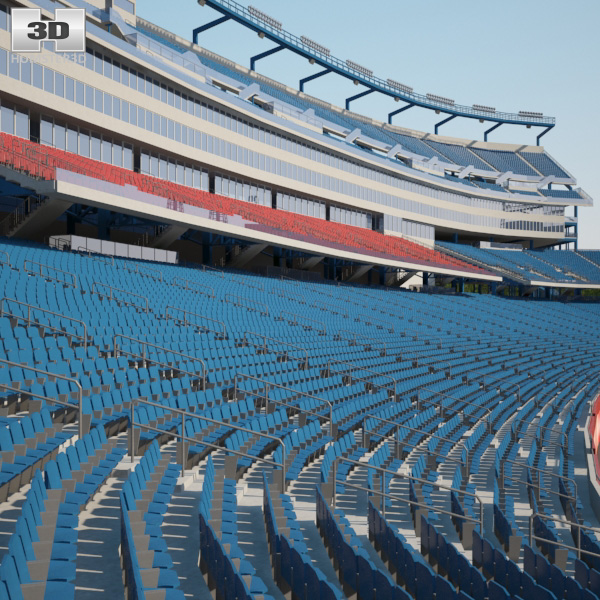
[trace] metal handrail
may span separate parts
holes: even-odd
[[[200,266],[202,266],[202,270],[205,272],[208,270],[212,272],[217,272],[221,274],[221,277],[225,278],[225,274],[223,270],[222,269],[218,269],[209,265],[204,265],[204,264]]]
[[[82,418],[83,414],[83,389],[79,381],[73,378],[43,370],[36,367],[25,365],[4,359],[0,357],[0,362],[11,367],[16,367],[44,375],[48,376],[48,378],[51,382],[55,378],[74,383],[78,389],[78,405],[79,415],[78,432],[80,439],[84,435]],[[24,390],[16,390],[25,393],[29,393]]]
[[[568,495],[566,496],[550,489],[546,490],[554,494],[566,497],[572,500],[576,500],[578,493],[577,482],[573,479],[551,471],[530,465],[507,458],[500,459],[500,475],[502,488],[504,487],[505,471],[504,467],[506,462],[528,469],[532,469],[538,473],[541,473],[559,479],[566,480],[573,484],[575,491],[575,495],[573,496]],[[535,485],[528,482],[519,481],[514,478],[509,476],[509,479],[514,479],[519,482],[528,485]]]
[[[474,381],[480,384],[480,385],[487,393],[490,385],[498,385],[504,382],[503,377],[493,377],[494,373],[485,373],[481,374],[477,373],[473,374],[473,371],[476,371],[482,368],[488,368],[484,364],[462,372],[467,379],[467,383]],[[496,363],[494,366],[501,368],[501,363]],[[520,397],[520,387],[518,393]]]
[[[284,292],[284,291],[275,288],[276,292],[279,297],[283,297],[301,304],[306,304],[306,301],[303,296],[301,298],[298,294],[294,296]]]
[[[162,363],[146,356],[145,350],[147,346],[155,348],[191,361],[199,362],[202,366],[202,390],[206,389],[206,380],[207,370],[206,363],[200,358],[178,352],[170,348],[165,347],[143,340],[135,338],[122,334],[115,334],[113,337],[113,356],[118,357],[119,353],[137,356],[145,361],[147,361],[162,365]],[[141,356],[127,350],[120,348],[117,342],[118,338],[131,341],[142,345],[142,354]],[[196,378],[197,374],[169,365],[163,365],[171,369],[173,369]]]
[[[319,288],[315,289],[315,288],[307,284],[305,287],[310,290],[321,294],[326,295],[332,298],[336,297],[334,295],[324,291],[323,290]]]
[[[356,370],[365,371],[372,373],[379,377],[384,377],[391,380],[393,383],[393,393],[395,397],[397,390],[397,379],[387,374],[383,373],[378,373],[377,371],[354,364],[346,361],[342,361],[335,359],[330,358],[327,363],[327,373],[329,374],[331,371],[331,364],[333,363],[346,365]],[[388,387],[387,385],[383,386],[379,384],[372,384],[381,387]],[[335,371],[339,373],[343,373],[345,371]]]
[[[300,286],[301,285],[299,281],[293,278],[287,276],[281,275],[280,278],[280,280],[287,280],[293,282],[296,286]]]
[[[11,265],[10,260],[10,256],[7,252],[3,251],[0,251],[0,254],[5,255],[7,259],[6,262],[1,262],[0,264],[5,264],[9,266],[10,267]]]
[[[238,274],[230,273],[230,278],[235,281],[239,282],[250,287],[257,289],[264,292],[264,285],[261,281],[250,283],[248,280],[251,278]]]
[[[364,423],[366,419],[372,418],[385,423],[391,424],[399,428],[401,427],[415,433],[420,433],[429,437],[439,439],[443,441],[452,443],[454,446],[458,443],[450,438],[449,438],[436,434],[428,433],[413,427],[374,415],[365,415],[363,418],[363,432],[365,427]],[[464,464],[467,469],[469,469],[468,454],[464,463],[461,459],[460,464]],[[395,442],[409,444],[403,440],[398,440],[394,439]],[[459,440],[458,444],[464,446],[465,440]],[[385,437],[380,434],[373,432],[380,437]],[[458,461],[458,458],[453,460]]]
[[[425,399],[421,400],[420,395],[420,391],[425,391],[439,395],[448,398],[452,399],[467,405],[471,405],[484,410],[487,414],[486,420],[491,428],[491,420],[492,410],[482,405],[459,398],[443,393],[432,390],[428,388],[420,388],[417,392],[417,403],[424,401],[440,407],[442,411],[449,410],[455,411],[457,413],[462,410],[450,407],[444,407],[439,403],[429,399]]]
[[[354,340],[349,340],[353,343],[350,345],[357,345],[357,339],[358,337],[369,340],[375,341],[379,344],[383,345],[383,356],[387,356],[387,345],[384,341],[357,333],[350,330],[343,330],[338,330],[338,331],[334,339],[339,337],[339,340],[343,340],[341,333],[346,332],[351,334],[354,336]],[[371,344],[365,344],[365,346],[371,346]]]
[[[415,482],[433,486],[439,489],[443,489],[461,495],[475,498],[479,504],[479,509],[480,517],[478,521],[468,516],[450,512],[451,515],[480,524],[482,533],[484,531],[483,524],[483,512],[484,504],[478,494],[461,490],[452,486],[421,478],[394,471],[367,463],[351,459],[341,456],[337,456],[332,460],[333,478],[334,483],[333,488],[333,507],[335,510],[336,504],[336,474],[337,470],[336,465],[338,460],[358,466],[366,468],[382,473],[391,475],[394,478],[400,478]],[[434,506],[424,505],[427,509],[435,512],[444,510]],[[382,488],[385,477],[382,477]],[[369,487],[365,491],[372,491]]]
[[[108,298],[115,301],[122,302],[127,305],[142,309],[147,313],[149,312],[149,302],[147,297],[118,288],[116,288],[107,284],[99,282],[93,282],[91,290],[91,294],[95,293],[100,296]],[[121,298],[116,298],[113,294],[114,290],[128,295],[143,299],[145,302],[145,306],[141,306],[139,305]],[[95,291],[96,286],[110,288],[110,294],[106,294],[99,291]]]
[[[170,305],[166,307],[165,314],[165,319],[171,319],[181,323],[185,326],[191,325],[203,328],[204,330],[213,332],[223,336],[224,339],[228,339],[227,331],[225,323],[222,321],[204,316],[181,308]],[[216,330],[201,324],[189,321],[187,317],[189,315],[196,317],[222,325],[222,331]],[[184,318],[182,319],[169,314],[169,309],[170,309],[184,313]]]
[[[210,297],[215,298],[215,290],[210,286],[196,282],[197,281],[190,280],[180,277],[175,277],[172,282],[174,286],[175,285],[179,287],[183,287],[185,290],[192,291],[189,286],[190,284],[194,286],[205,288],[211,291]],[[185,286],[177,283],[178,280],[185,282]],[[204,292],[198,292],[201,293],[206,293]]]
[[[87,248],[83,246],[79,246],[76,250],[76,252],[87,252],[89,258],[102,262],[110,263],[113,267],[115,264],[114,256],[105,255],[100,252],[96,252]],[[96,255],[98,256],[91,256]]]
[[[55,267],[34,261],[30,260],[25,260],[23,264],[23,270],[26,272],[30,272],[50,280],[59,282],[67,285],[71,285],[77,289],[78,287],[77,280],[77,276],[70,272],[59,269]],[[47,269],[70,276],[72,278],[72,282],[71,282],[54,277],[51,275],[43,275],[43,268]],[[30,264],[40,266],[39,272],[38,274],[36,269],[28,269],[27,266],[28,262]]]
[[[513,442],[520,442],[523,437],[530,440],[539,440],[540,438],[532,434],[525,432],[520,434],[517,432],[513,432]],[[549,441],[542,444],[542,448],[544,446],[548,446],[560,448],[564,450],[566,444]],[[550,431],[554,431],[556,433],[564,434],[564,432],[558,431],[548,428]],[[568,453],[568,437],[567,439],[567,455]]]
[[[420,336],[427,346],[429,339],[433,338],[437,340],[439,345],[438,348],[441,349],[444,338],[440,336],[436,335],[432,335],[423,331],[417,329],[409,328],[403,328],[400,332],[403,336],[405,332],[411,332],[415,334],[415,338],[418,342]],[[396,305],[400,307],[402,305]]]
[[[303,352],[305,356],[305,364],[307,368],[309,364],[309,359],[308,352],[305,348],[286,342],[282,341],[278,339],[254,332],[245,332],[244,335],[243,342],[244,346],[250,344],[256,347],[262,347],[265,351],[269,350],[266,343],[267,340],[270,340],[282,345],[290,347]],[[265,343],[261,346],[248,341],[247,336],[253,335],[263,339]],[[272,351],[278,354],[282,354],[280,352]],[[287,357],[287,352],[284,353]]]
[[[136,426],[134,412],[134,407],[135,403],[140,403],[152,406],[178,414],[182,417],[181,421],[182,433],[163,430],[144,424],[136,424],[140,428],[147,428],[159,433],[181,438],[182,442],[182,477],[185,477],[185,466],[187,455],[187,450],[185,447],[185,441],[190,441],[197,445],[202,445],[210,447],[214,449],[232,453],[246,458],[250,458],[268,464],[282,468],[282,490],[285,490],[285,464],[286,452],[285,445],[282,439],[275,436],[243,427],[227,422],[212,419],[201,414],[193,413],[140,398],[132,398],[130,409],[130,422],[131,434],[129,442],[129,450],[131,462],[134,462],[134,429]],[[255,456],[197,439],[185,435],[185,417],[197,418],[213,424],[224,425],[236,430],[271,439],[280,444],[282,448],[282,463],[278,463],[261,457]]]
[[[387,328],[390,334],[395,332],[394,327],[382,319],[376,318],[368,315],[358,314],[355,320],[360,322],[362,321],[368,325],[374,325],[378,328]],[[374,321],[385,324],[383,325],[379,325],[376,323],[372,323],[369,321]]]
[[[294,326],[299,324],[297,319],[299,318],[305,321],[309,321],[313,323],[317,323],[323,327],[323,334],[327,334],[327,328],[325,323],[321,321],[314,319],[301,315],[287,311],[283,310],[285,311],[281,311],[279,317],[275,320],[284,320],[283,314],[284,315],[294,316],[293,322],[289,322]],[[313,327],[309,325],[311,328]]]
[[[318,304],[320,305],[330,312],[334,314],[340,314],[345,318],[349,318],[349,313],[341,308],[332,303],[325,302],[316,300],[314,300],[310,306],[311,307],[319,308]],[[328,307],[333,307],[333,309],[327,308]]]
[[[141,275],[146,275],[153,278],[157,279],[162,282],[163,280],[163,273],[158,269],[153,268],[144,266],[140,268],[140,265],[136,263],[134,268],[132,268],[126,264],[123,265],[125,269],[131,272]],[[154,275],[145,273],[141,269],[158,273],[160,276],[160,278]]]
[[[600,558],[600,554],[587,550],[581,549],[581,530],[584,529],[600,534],[600,528],[593,527],[588,525],[584,525],[579,523],[540,513],[532,513],[529,518],[529,543],[532,547],[532,540],[540,541],[558,546],[569,550],[573,550],[577,552],[577,558],[581,560],[581,553]],[[533,521],[535,517],[540,517],[546,520],[557,522],[577,528],[577,546],[575,547],[570,546],[562,542],[551,540],[533,535]]]
[[[10,391],[18,393],[24,396],[30,397],[42,400],[63,406],[71,408],[75,408],[74,405],[54,398],[42,395],[32,392],[11,386],[5,383],[0,383],[0,391]]]
[[[328,418],[316,412],[306,409],[301,408],[289,402],[285,402],[285,401],[268,397],[268,395],[265,395],[265,404],[267,405],[271,403],[279,405],[288,407],[300,413],[306,414],[317,418],[322,421],[331,421]]]
[[[415,444],[411,443],[406,440],[399,440],[394,437],[388,438],[384,435],[373,430],[363,429],[363,438],[365,438],[365,433],[384,440],[393,442],[396,447],[404,445],[414,449],[418,448],[420,444]],[[468,464],[458,459],[441,454],[427,448],[422,448],[423,452],[428,455],[443,458],[447,461],[458,464],[465,467],[468,471]]]
[[[333,428],[334,424],[333,419],[333,404],[329,401],[309,393],[300,391],[285,385],[277,384],[254,376],[241,373],[236,373],[234,380],[234,393],[237,398],[238,386],[238,377],[248,379],[262,383],[267,385],[264,393],[265,401],[267,402],[272,401],[268,398],[268,394],[271,387],[288,390],[298,395],[311,398],[328,405],[329,407],[330,437],[335,438]],[[249,394],[260,395],[254,391],[245,390],[242,387],[241,391]],[[298,410],[304,411],[306,410],[295,407]]]
[[[559,445],[564,449],[566,446],[568,450],[568,437],[566,433],[561,431],[558,431],[553,428],[537,424],[538,425],[530,423],[528,429],[529,427],[540,428],[551,432],[563,436],[563,443]],[[527,433],[527,431],[523,432],[515,431],[514,435],[518,437],[520,435],[529,439],[539,439],[538,437],[531,434]],[[544,443],[541,445],[554,445],[558,446],[559,444],[554,443],[550,441],[545,444]],[[542,439],[543,442],[543,436]]]
[[[82,339],[84,343],[84,348],[87,348],[87,327],[84,321],[83,321],[33,305],[11,298],[5,297],[0,300],[0,317],[7,315],[14,318],[24,320],[31,324],[39,325],[52,330],[63,333],[68,336]],[[31,317],[31,309],[56,316],[83,325],[83,336],[77,334],[69,333],[64,330],[51,325],[42,324],[33,320]],[[10,313],[4,310],[4,301],[14,303],[23,306],[27,306],[27,317]]]
[[[518,388],[517,393],[517,399],[520,403],[521,397],[521,384],[514,382],[505,382],[501,380],[498,384],[499,387],[503,385],[508,386],[515,386]]]
[[[225,302],[229,302],[237,306],[244,306],[252,310],[258,310],[254,305],[258,305],[263,307],[259,312],[265,316],[269,316],[269,308],[267,304],[254,300],[248,298],[244,298],[236,294],[227,293],[224,298]],[[232,301],[228,298],[236,298],[238,301]],[[251,303],[250,306],[243,303]],[[238,302],[241,300],[243,302]]]
[[[363,486],[361,486],[345,481],[343,485],[358,491],[365,491],[372,494],[386,498],[390,498],[406,504],[430,511],[462,519],[469,522],[481,525],[480,521],[473,518],[468,515],[464,515],[443,509],[434,507],[418,501],[412,500],[390,492],[386,492]],[[385,502],[382,502],[381,514],[385,519],[386,511]],[[381,487],[384,488],[384,479],[381,477]]]

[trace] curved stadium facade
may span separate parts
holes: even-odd
[[[593,296],[600,287],[600,251],[577,250],[577,210],[593,205],[572,174],[541,146],[493,143],[487,134],[504,122],[544,128],[537,141],[554,126],[554,119],[531,111],[508,114],[486,106],[464,106],[437,94],[418,95],[405,84],[379,78],[356,62],[336,60],[324,45],[286,33],[275,18],[227,0],[206,0],[205,4],[231,19],[326,69],[368,87],[340,108],[261,75],[136,16],[135,1],[74,0],[59,6],[86,9],[85,51],[64,54],[46,42],[38,53],[12,50],[14,8],[38,8],[43,21],[54,21],[57,2],[0,2],[0,332],[1,547],[0,598],[219,598],[498,599],[522,597],[591,600],[600,596],[596,410],[598,383],[600,312]],[[434,134],[411,130],[383,122],[349,111],[350,102],[373,91],[443,114]],[[456,116],[494,123],[482,141],[444,137],[438,128]]]

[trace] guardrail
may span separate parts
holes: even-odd
[[[309,306],[312,307],[319,308],[319,305],[323,307],[328,311],[334,314],[343,316],[345,318],[349,318],[349,313],[345,310],[338,306],[332,303],[325,302],[316,300]],[[328,307],[334,307],[332,308],[326,308]]]
[[[422,391],[431,393],[445,397],[469,406],[474,406],[479,409],[483,409],[487,414],[486,421],[488,425],[488,431],[493,434],[493,425],[491,421],[492,410],[479,404],[472,402],[443,393],[438,392],[427,388],[420,388],[417,392],[417,408],[420,409],[420,402],[426,402],[440,407],[440,416],[444,416],[446,410],[453,411],[454,414],[460,414],[464,412],[460,409],[442,406],[441,402],[436,402],[429,399],[421,399],[420,395]]]
[[[378,437],[385,438],[385,436],[376,432],[365,429],[365,420],[370,418],[393,425],[399,433],[400,428],[432,438],[439,439],[443,441],[451,443],[453,446],[460,445],[464,445],[464,440],[457,441],[437,434],[433,434],[410,426],[373,415],[365,415],[363,418],[363,443],[365,440],[365,433],[372,433]],[[442,455],[434,452],[427,449],[427,452],[436,456],[440,456],[446,459],[460,464],[464,466],[467,472],[463,474],[468,474],[469,470],[469,463],[468,452],[465,461],[448,457],[447,455]],[[400,440],[395,438],[391,438],[395,444],[401,445],[402,444],[416,448],[419,445],[414,445],[404,440]]]
[[[289,324],[294,326],[301,325],[303,321],[308,321],[309,323],[307,326],[312,329],[314,328],[310,323],[314,323],[320,325],[322,328],[322,334],[327,334],[327,328],[325,323],[321,321],[293,313],[283,310],[285,311],[281,311],[279,317],[276,317],[275,320],[287,320]],[[288,315],[294,318],[290,321],[289,319],[285,319],[283,315]]]
[[[78,434],[81,439],[85,433],[89,432],[89,422],[84,428],[83,417],[83,390],[79,381],[73,378],[51,372],[27,365],[22,364],[0,358],[0,363],[13,367],[21,368],[30,371],[44,375],[52,382],[56,379],[58,379],[72,383],[77,387],[77,406],[79,415],[78,422]],[[67,402],[58,401],[50,399],[56,403],[74,408],[74,405]],[[15,389],[12,390],[25,394],[33,395],[25,390]],[[0,387],[9,387],[4,384],[0,384]],[[43,399],[47,398],[43,396],[35,395]]]
[[[126,264],[124,266],[125,269],[129,271],[137,274],[146,276],[151,277],[160,281],[163,282],[163,273],[158,269],[153,268],[145,266],[141,266],[136,263],[134,268],[132,268]],[[151,271],[154,273],[158,273],[158,276],[151,274],[146,271]]]
[[[30,272],[46,279],[47,280],[55,281],[66,285],[70,285],[78,289],[77,280],[77,276],[72,273],[38,262],[29,260],[25,260],[23,264],[23,270],[26,272]],[[71,281],[52,276],[52,275],[43,273],[44,268],[56,273],[60,273],[71,278]],[[38,273],[38,269],[31,269],[26,266],[30,264],[40,268]]]
[[[379,345],[384,347],[381,356],[387,356],[387,346],[386,342],[367,336],[355,332],[350,330],[339,330],[337,334],[334,336],[334,340],[339,341],[343,340],[342,333],[350,333],[353,338],[347,341],[350,341],[352,346],[358,345],[358,338],[374,341]],[[371,343],[363,344],[363,345],[367,351],[370,351],[372,345]]]
[[[212,273],[220,273],[221,278],[225,278],[225,274],[223,270],[222,269],[218,269],[209,265],[204,265],[203,263],[202,267],[202,271],[207,272],[205,271],[209,271]]]
[[[600,528],[596,528],[591,526],[570,521],[557,517],[539,513],[533,513],[529,518],[529,545],[532,546],[532,540],[543,542],[547,544],[551,544],[567,550],[572,550],[577,552],[577,557],[580,561],[583,554],[597,558],[600,558],[600,554],[587,550],[581,548],[581,530],[584,529],[595,533],[600,534]],[[533,522],[536,517],[570,526],[577,529],[577,546],[574,547],[561,542],[533,535]]]
[[[285,490],[285,467],[286,449],[283,440],[275,436],[236,425],[232,423],[227,423],[210,418],[202,414],[193,413],[151,401],[141,398],[131,399],[130,415],[129,455],[132,463],[134,461],[135,449],[134,431],[136,426],[141,429],[147,429],[161,434],[165,434],[182,440],[181,452],[182,464],[182,477],[185,477],[185,468],[187,460],[187,449],[185,445],[186,441],[191,442],[195,445],[202,445],[216,450],[220,450],[281,468],[282,476],[282,490]],[[281,445],[282,449],[282,459],[281,463],[217,445],[185,435],[185,417],[200,419],[209,423],[224,425],[235,430],[270,439]],[[136,424],[134,410],[136,403],[140,403],[181,415],[181,421],[182,433],[161,429],[145,424]]]
[[[448,485],[436,482],[380,467],[363,462],[350,459],[339,455],[332,460],[333,484],[332,504],[334,509],[336,508],[336,485],[337,461],[344,462],[365,468],[373,470],[384,475],[381,479],[382,492],[385,488],[386,475],[390,475],[392,478],[403,479],[431,486],[441,490],[445,490],[456,493],[457,495],[475,498],[479,505],[479,519],[445,510],[434,506],[405,499],[400,496],[395,497],[406,503],[417,505],[421,504],[420,508],[424,508],[429,511],[438,512],[441,514],[445,514],[480,525],[481,532],[485,531],[483,519],[484,504],[478,494],[461,490]],[[373,492],[372,488],[364,487],[364,491]],[[383,503],[382,513],[385,517],[385,503]],[[343,486],[350,485],[354,485],[345,481]]]
[[[355,320],[359,322],[363,322],[367,325],[374,325],[379,329],[383,329],[387,328],[389,333],[394,333],[394,327],[384,320],[367,315],[360,314],[356,316]]]
[[[305,348],[292,344],[288,342],[284,342],[275,338],[254,332],[244,332],[243,343],[244,347],[249,344],[262,349],[265,353],[269,351],[278,354],[283,354],[287,358],[289,353],[285,352],[279,352],[276,350],[270,350],[267,345],[267,340],[275,342],[277,344],[293,348],[295,350],[300,350],[304,355],[304,362],[302,368],[308,368],[309,362],[308,352]],[[248,336],[255,336],[261,338],[264,343],[259,345],[253,343],[248,340]]]
[[[151,347],[182,358],[188,361],[196,362],[202,364],[202,374],[201,379],[202,385],[202,389],[206,390],[206,383],[207,369],[206,364],[202,359],[181,353],[170,348],[165,347],[143,340],[135,338],[122,334],[115,334],[113,338],[113,356],[117,358],[121,354],[125,354],[143,359],[144,363],[149,362],[163,366],[171,370],[175,370],[190,376],[196,378],[197,374],[183,369],[179,367],[163,363],[148,357],[146,352],[146,348]],[[131,351],[122,349],[117,342],[118,338],[142,345],[142,354],[140,355]]]
[[[333,404],[329,401],[309,393],[300,391],[285,385],[277,384],[266,380],[242,373],[236,373],[234,380],[234,393],[237,398],[237,392],[241,391],[245,393],[260,396],[256,391],[250,391],[238,387],[238,377],[255,381],[265,384],[265,389],[264,394],[265,402],[270,402],[274,400],[269,398],[269,392],[271,388],[283,389],[292,392],[297,395],[310,398],[329,406],[330,436],[335,439],[333,418]],[[306,409],[302,409],[293,405],[290,406],[301,412],[306,412]],[[319,418],[327,420],[321,416]],[[278,400],[277,402],[283,402]]]
[[[512,441],[517,442],[522,438],[538,440],[542,446],[552,446],[560,448],[568,454],[568,437],[565,432],[555,430],[555,429],[539,425],[529,425],[537,428],[541,428],[563,436],[563,443],[558,443],[550,441],[545,442],[535,435],[524,432],[511,431],[511,437]]]
[[[115,265],[115,260],[114,256],[106,255],[99,252],[96,252],[87,248],[83,246],[79,246],[76,250],[76,252],[81,253],[87,253],[89,258],[108,264]]]
[[[83,340],[83,344],[86,349],[88,344],[87,327],[83,321],[30,304],[10,298],[5,297],[0,300],[0,317],[7,315],[13,318],[25,320],[28,324],[32,324],[42,326],[46,329],[49,329],[63,334],[66,336]],[[31,313],[32,309],[43,313],[52,315],[78,324],[83,327],[83,336],[68,332],[63,329],[47,324],[40,323],[31,318]],[[27,317],[8,312],[4,308],[4,303],[13,303],[18,305],[27,307]]]
[[[120,302],[126,305],[133,306],[142,310],[147,313],[149,312],[149,302],[147,297],[137,294],[99,282],[92,282],[91,294],[96,294],[101,297],[105,297],[112,301],[113,300]],[[142,305],[127,300],[123,298],[117,298],[114,294],[114,292],[120,292],[128,296],[132,296],[144,300],[144,304]],[[100,291],[96,291],[96,288],[102,288],[102,287],[110,289],[110,293],[107,294]]]
[[[209,298],[215,298],[215,290],[210,286],[196,282],[195,281],[179,277],[175,277],[172,282],[174,286],[175,285],[189,291],[197,291],[192,288],[195,287],[204,288],[210,290]],[[178,281],[183,281],[185,285],[179,284]],[[207,293],[203,291],[198,292],[205,294]]]
[[[329,359],[327,363],[327,372],[325,376],[329,377],[331,372],[332,372],[331,365],[332,363],[345,365],[349,367],[353,370],[353,373],[357,371],[364,371],[375,374],[376,376],[390,379],[393,383],[392,395],[395,397],[397,392],[397,380],[392,376],[378,372],[374,370],[356,365],[352,363],[335,359]],[[372,383],[375,387],[383,387],[389,389],[389,385],[376,384]],[[348,369],[341,371],[333,371],[337,373],[347,373]]]
[[[170,319],[183,324],[185,326],[193,325],[207,331],[211,331],[221,336],[221,339],[228,339],[227,329],[225,323],[222,321],[204,316],[184,309],[172,306],[166,306],[165,319]],[[221,327],[220,331],[188,319],[188,315],[207,321],[214,323],[218,323]],[[169,314],[169,310],[183,313],[183,319]]]
[[[261,314],[265,316],[269,316],[269,308],[267,304],[258,301],[245,298],[236,294],[227,293],[224,298],[225,302],[231,303],[235,306],[240,307],[244,307],[250,310],[258,311]],[[231,300],[232,297],[236,300]],[[261,307],[260,309],[256,307]]]
[[[549,493],[572,500],[575,504],[575,509],[577,513],[576,499],[578,495],[577,484],[574,479],[564,476],[549,470],[543,469],[507,458],[500,459],[500,484],[503,489],[505,477],[513,481],[534,487],[535,487],[539,490],[544,490]],[[532,482],[519,480],[512,476],[505,476],[505,463],[509,463],[526,469],[530,469],[539,474],[540,473],[559,479],[567,481],[573,484],[575,491],[574,495],[564,494],[541,486]]]

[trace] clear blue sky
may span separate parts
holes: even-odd
[[[600,0],[506,0],[499,2],[476,0],[380,0],[368,2],[353,0],[302,0],[297,2],[273,0],[237,0],[252,5],[282,22],[285,29],[295,34],[307,36],[329,48],[335,56],[361,63],[382,78],[392,78],[412,86],[419,93],[433,92],[465,105],[484,104],[510,113],[528,109],[557,117],[557,126],[542,139],[546,149],[574,175],[580,185],[596,200],[595,208],[579,210],[580,248],[600,248],[600,158],[598,154],[600,91]],[[221,15],[209,8],[199,6],[195,0],[178,0],[169,4],[156,0],[137,0],[137,14],[190,40],[192,29]],[[250,55],[267,50],[274,45],[231,21],[201,35],[199,44],[248,67]],[[319,70],[294,54],[283,51],[259,62],[257,68],[262,74],[297,88],[299,79]],[[360,91],[351,82],[331,74],[307,84],[306,92],[343,107],[345,98]],[[351,109],[384,121],[388,112],[399,107],[391,98],[372,95],[356,101]],[[395,118],[396,124],[424,131],[433,131],[433,124],[442,118],[430,111],[415,108]],[[439,130],[445,135],[483,140],[483,130],[491,125],[458,118]],[[491,141],[532,144],[540,130],[504,125],[489,136]]]

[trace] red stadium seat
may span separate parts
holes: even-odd
[[[382,234],[368,229],[326,221],[321,219],[274,209],[210,193],[128,170],[0,132],[0,163],[4,164],[38,179],[51,180],[56,178],[56,167],[120,185],[131,185],[146,193],[162,197],[174,202],[185,204],[228,215],[236,215],[280,235],[294,234],[314,243],[325,243],[336,248],[350,250],[361,250],[377,254],[383,257],[434,266],[459,269],[474,272],[485,272],[479,268],[407,239]]]

